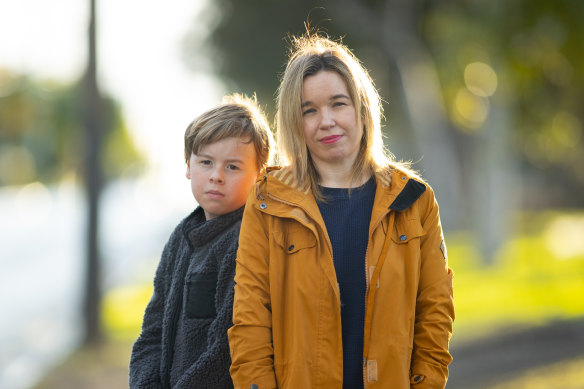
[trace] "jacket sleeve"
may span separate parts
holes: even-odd
[[[232,263],[223,262],[219,272],[220,281],[217,285],[215,302],[222,302],[217,307],[217,314],[207,330],[207,348],[199,357],[185,372],[172,389],[184,389],[197,387],[220,388],[232,387],[231,378],[228,373],[230,365],[229,348],[227,337],[227,330],[231,327],[232,319],[234,264],[235,249],[226,254],[224,258]]]
[[[269,270],[269,245],[267,229],[262,216],[255,207],[255,192],[252,188],[247,201],[243,217],[236,263],[233,315],[233,326],[228,332],[229,343],[232,361],[230,372],[236,389],[249,389],[253,383],[260,389],[272,389],[277,387],[274,371],[272,333],[272,321],[270,297]]]
[[[168,278],[169,277],[168,260],[171,256],[171,239],[164,248],[161,260],[158,266],[154,280],[154,288],[152,297],[146,308],[143,320],[141,333],[136,342],[134,343],[130,361],[129,372],[129,386],[131,389],[136,388],[146,388],[151,389],[162,388],[160,373],[162,345],[162,326],[164,310],[164,303],[166,299]]]
[[[421,265],[416,307],[410,384],[412,389],[427,389],[444,388],[448,377],[448,365],[453,360],[448,350],[454,318],[454,311],[452,282],[453,272],[448,266],[446,250],[439,215],[438,207],[432,190],[429,187],[419,200],[420,217],[425,234],[421,241]]]

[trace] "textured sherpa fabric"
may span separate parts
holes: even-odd
[[[234,388],[229,373],[230,360],[227,331],[232,324],[232,310],[236,252],[243,207],[235,211],[206,221],[203,209],[199,207],[176,227],[165,247],[154,280],[154,292],[145,312],[141,334],[134,345],[130,362],[129,388]]]

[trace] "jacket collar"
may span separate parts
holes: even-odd
[[[393,166],[387,168],[375,173],[378,185],[376,197],[380,196],[380,201],[375,202],[387,210],[387,207],[382,204],[390,204],[388,208],[397,211],[403,211],[409,208],[426,190],[426,185],[420,178],[410,173],[405,172]],[[312,196],[307,196],[310,192],[310,185],[301,186],[298,182],[290,167],[268,167],[260,180],[256,189],[256,195],[261,197],[263,193],[268,194],[284,202],[302,206],[317,206]]]
[[[192,248],[200,247],[215,239],[219,235],[223,233],[235,223],[242,218],[244,207],[242,207],[226,214],[220,215],[210,220],[206,220],[203,208],[199,206],[183,221],[182,227],[183,233]]]

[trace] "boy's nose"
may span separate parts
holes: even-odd
[[[210,176],[210,181],[214,183],[223,183],[223,176],[220,171],[216,170],[214,170]]]

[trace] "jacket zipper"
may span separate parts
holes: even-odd
[[[369,250],[369,244],[371,240],[371,236],[368,239],[368,244],[366,249],[365,260],[365,273],[366,283],[365,306],[365,312],[364,310],[365,317],[363,317],[363,321],[365,326],[365,320],[367,309],[367,296],[370,285],[369,274],[368,264]],[[368,385],[367,374],[367,356],[363,356],[363,389],[367,389]],[[364,330],[365,332],[365,327]]]
[[[366,251],[365,260],[365,270],[366,284],[365,307],[365,317],[363,318],[365,326],[365,320],[367,316],[367,308],[368,310],[367,302],[369,290],[371,286],[371,282],[369,273],[368,262],[370,242],[372,241],[372,233],[380,226],[382,219],[390,212],[384,212],[378,219],[368,239],[368,243]],[[368,389],[367,368],[367,364],[368,356],[364,354],[363,359],[363,384],[364,389]],[[386,234],[390,234],[389,225]],[[366,330],[364,327],[364,331]],[[365,347],[365,343],[363,346]]]

